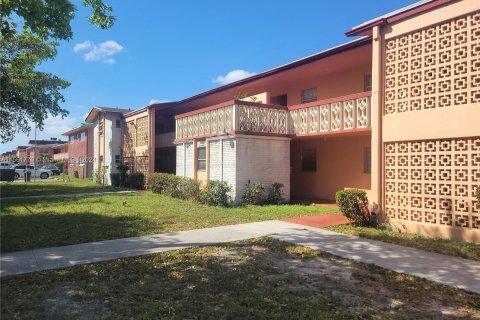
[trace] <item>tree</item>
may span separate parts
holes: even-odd
[[[44,61],[54,59],[57,53],[56,49],[59,40],[69,40],[74,36],[70,25],[76,9],[71,0],[2,0],[0,4],[1,21],[0,58],[0,97],[1,101],[0,118],[0,138],[3,143],[12,140],[17,132],[29,133],[31,129],[30,123],[35,123],[39,129],[43,129],[44,120],[50,115],[64,117],[68,115],[68,111],[59,105],[65,100],[60,91],[70,86],[69,82],[49,73],[38,71],[34,68]],[[83,5],[91,8],[92,13],[88,20],[93,24],[103,29],[111,28],[116,18],[110,14],[112,10],[111,6],[105,5],[102,0],[84,0]]]

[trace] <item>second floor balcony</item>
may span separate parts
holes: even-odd
[[[370,116],[370,102],[371,92],[363,92],[355,94],[291,106],[283,106],[239,100],[233,100],[223,103],[176,116],[176,139],[181,140],[205,137],[228,133],[235,134],[249,134],[287,136],[320,135],[332,132],[339,132],[356,129],[367,128],[371,127]]]

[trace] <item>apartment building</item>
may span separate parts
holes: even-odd
[[[123,125],[123,114],[132,111],[128,109],[110,108],[98,107],[94,107],[86,117],[85,121],[93,124],[93,134],[87,134],[87,139],[93,144],[93,163],[92,174],[100,170],[104,171],[104,182],[110,185],[110,173],[117,172],[116,166],[122,162],[122,139],[123,133],[122,129]],[[88,138],[92,137],[93,139]]]
[[[205,181],[212,179],[227,181],[232,188],[232,198],[240,199],[248,182],[272,183],[277,182],[284,184],[285,198],[333,199],[336,191],[347,188],[359,188],[367,191],[373,210],[390,223],[402,229],[437,236],[480,242],[480,214],[474,194],[480,180],[480,2],[473,0],[438,0],[419,2],[359,25],[345,33],[349,36],[360,36],[355,40],[233,83],[175,102],[152,104],[140,110],[116,113],[123,124],[122,134],[117,137],[122,147],[122,160],[131,163],[133,171],[152,172],[174,172],[178,175]]]
[[[72,176],[77,172],[80,178],[89,178],[93,177],[93,169],[94,149],[93,140],[94,124],[84,124],[84,125],[70,130],[62,134],[68,137],[68,143],[65,144],[68,150],[66,157],[68,160],[68,174]]]

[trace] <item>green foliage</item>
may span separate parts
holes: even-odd
[[[366,193],[364,190],[356,189],[350,189],[348,190],[344,190],[337,192],[336,197],[336,201],[339,206],[341,211],[350,219],[354,221],[354,225],[364,226],[368,226],[372,224],[371,219]]]
[[[182,178],[173,174],[161,173],[154,173],[149,175],[148,185],[151,191],[155,193],[164,194],[177,198],[180,198],[181,196],[179,188],[180,181]]]
[[[0,181],[6,181],[13,182],[15,179],[15,170],[13,169],[0,169]]]
[[[105,185],[105,177],[107,166],[102,166],[95,171],[94,175],[94,179],[97,184],[101,185]]]
[[[37,71],[37,66],[46,61],[54,59],[57,53],[56,48],[61,40],[70,40],[73,36],[71,24],[76,8],[71,0],[42,1],[38,0],[3,0],[0,5],[1,21],[1,30],[0,45],[2,49],[0,56],[0,95],[1,100],[0,117],[0,137],[3,143],[12,140],[17,132],[29,133],[31,129],[30,124],[35,123],[39,129],[43,129],[44,121],[48,116],[68,116],[68,111],[60,106],[64,99],[60,91],[68,87],[70,83],[50,73]],[[84,0],[83,5],[91,8],[92,13],[88,21],[102,28],[110,28],[116,19],[111,14],[112,7],[104,4],[102,0]]]
[[[112,185],[114,187],[120,187],[122,184],[121,178],[121,174],[119,173],[110,173],[111,186]]]
[[[266,197],[265,202],[268,204],[280,204],[284,202],[283,193],[282,188],[283,190],[283,184],[279,183],[274,183],[266,187]]]
[[[127,173],[130,168],[129,165],[129,163],[120,163],[116,167],[120,174],[119,178],[120,180],[119,182],[121,186],[126,186]]]
[[[198,202],[202,201],[201,200],[202,191],[200,182],[193,179],[185,178],[181,178],[179,182],[179,197],[183,199],[187,199],[192,200]]]
[[[201,202],[210,205],[218,206],[227,207],[231,201],[230,197],[228,193],[231,191],[231,187],[229,186],[227,182],[223,181],[209,180],[202,191],[201,198]]]
[[[230,201],[228,194],[231,190],[231,189],[226,182],[214,181],[210,181],[202,188],[200,182],[195,180],[165,173],[154,173],[149,175],[148,182],[148,187],[152,192],[166,195],[175,198],[192,200],[210,205],[221,206],[227,206]]]
[[[265,199],[264,194],[265,190],[264,186],[260,183],[254,182],[256,183],[250,183],[250,180],[246,185],[244,193],[242,197],[242,204],[260,205],[264,203]]]
[[[145,177],[143,173],[139,172],[135,172],[127,175],[126,180],[126,186],[129,188],[133,189],[140,190],[144,189],[145,185]]]
[[[64,167],[64,162],[62,161],[58,161],[56,162],[55,163],[55,164],[61,173],[62,171],[63,173]]]
[[[283,185],[279,183],[275,183],[271,184],[266,187],[259,183],[252,183],[248,182],[244,193],[242,197],[242,204],[260,205],[264,205],[266,204],[270,205],[275,204],[279,204],[283,203],[283,190],[282,192]]]
[[[78,180],[79,176],[79,173],[76,169],[73,174],[75,179],[76,177]]]
[[[365,190],[355,189],[348,189],[346,190],[342,190],[337,192],[335,196],[336,202],[339,207],[341,212],[349,219],[351,220],[354,225],[363,226],[370,226],[376,224],[370,213],[368,206],[368,201]]]

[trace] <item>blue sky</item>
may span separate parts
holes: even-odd
[[[236,79],[240,76],[264,71],[353,39],[345,37],[344,32],[356,25],[415,2],[406,0],[324,1],[224,1],[156,1],[152,0],[120,1],[105,0],[113,6],[117,21],[111,29],[105,31],[92,26],[85,20],[89,13],[81,5],[81,1],[74,1],[78,9],[73,25],[74,39],[60,44],[56,59],[41,65],[39,69],[53,73],[71,82],[71,86],[63,92],[66,102],[62,105],[71,112],[67,119],[47,119],[44,132],[37,132],[37,138],[61,137],[61,133],[79,124],[93,105],[138,109],[153,101],[172,101],[184,98],[218,86],[227,81]],[[2,152],[13,149],[28,142],[29,137],[19,133],[13,141],[2,146]]]

